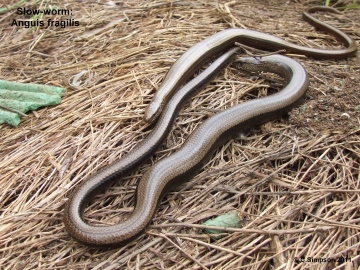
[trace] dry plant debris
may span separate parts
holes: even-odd
[[[201,172],[166,196],[150,226],[141,237],[125,246],[110,250],[91,248],[81,245],[69,236],[62,223],[62,209],[68,195],[74,187],[88,176],[125,155],[151,130],[142,119],[146,106],[172,63],[187,49],[202,39],[220,30],[231,27],[244,27],[272,34],[309,47],[332,48],[342,46],[329,35],[319,32],[301,20],[301,11],[307,6],[321,3],[321,1],[165,1],[94,1],[28,1],[26,8],[41,9],[51,6],[72,11],[70,16],[58,15],[39,17],[17,15],[15,9],[0,16],[1,43],[0,54],[0,79],[56,85],[69,88],[61,104],[34,112],[17,128],[0,125],[0,264],[3,269],[282,269],[358,269],[360,264],[360,223],[359,202],[360,180],[359,75],[360,65],[359,54],[351,59],[338,61],[323,61],[292,55],[309,71],[311,83],[306,100],[286,117],[246,132],[220,148]],[[125,179],[97,197],[86,212],[86,218],[93,224],[111,224],[119,222],[131,212],[136,183],[144,171],[154,162],[178,148],[195,127],[212,114],[248,99],[263,95],[277,87],[270,81],[249,76],[229,67],[224,71],[204,90],[189,101],[181,112],[166,142],[153,158]],[[203,232],[201,224],[206,219],[236,209],[244,223],[242,228],[232,229],[220,240],[213,241]],[[360,16],[358,10],[351,10],[345,15],[316,14],[322,19],[341,29],[358,41],[360,34]],[[11,27],[13,19],[65,20],[72,19],[80,22],[80,27]],[[86,84],[71,88],[72,79],[83,70],[87,71]],[[314,262],[320,258],[331,259],[344,258],[339,262]],[[295,260],[304,257],[305,263]]]

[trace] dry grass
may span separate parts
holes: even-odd
[[[25,118],[18,128],[1,125],[0,160],[0,263],[3,269],[88,269],[358,269],[360,262],[360,199],[360,153],[359,104],[360,62],[358,57],[345,61],[320,61],[297,57],[311,74],[311,85],[305,103],[291,112],[289,117],[255,128],[223,146],[199,174],[164,199],[150,227],[135,241],[118,249],[102,250],[83,246],[69,236],[62,223],[62,209],[68,195],[75,186],[91,174],[120,158],[134,147],[150,130],[142,119],[145,108],[172,63],[188,48],[210,34],[229,27],[245,27],[273,34],[307,46],[339,46],[329,36],[316,32],[299,18],[304,5],[291,3],[287,5],[247,0],[234,4],[224,2],[220,5],[207,1],[151,1],[141,4],[136,1],[124,1],[113,7],[99,1],[65,1],[51,1],[52,5],[73,10],[72,18],[80,21],[81,27],[28,29],[9,26],[12,19],[22,17],[10,11],[1,16],[0,78],[15,81],[53,84],[69,88],[61,104],[36,111]],[[154,158],[130,176],[98,197],[86,212],[87,219],[100,224],[119,223],[131,210],[136,183],[144,170],[163,156],[172,153],[202,120],[216,112],[255,96],[265,94],[270,86],[267,80],[250,78],[229,67],[203,91],[186,104],[166,141]],[[242,228],[229,230],[222,239],[214,242],[203,232],[201,224],[206,219],[236,208],[244,223]],[[320,16],[358,39],[360,22],[358,10],[347,16]],[[295,257],[316,258],[351,258],[352,262],[333,263],[295,262]],[[73,87],[69,85],[81,70],[86,70],[89,80],[83,86]],[[51,16],[54,21],[69,17]],[[350,118],[342,116],[345,111]]]

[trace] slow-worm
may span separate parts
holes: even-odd
[[[316,26],[331,33],[346,43],[347,48],[336,50],[325,50],[313,49],[293,44],[273,36],[254,31],[239,29],[232,29],[224,30],[209,37],[192,47],[179,58],[170,69],[147,111],[147,120],[158,119],[153,130],[146,139],[121,159],[100,171],[79,185],[70,196],[65,206],[64,213],[64,224],[69,233],[80,242],[93,245],[110,245],[123,244],[133,239],[142,233],[151,220],[162,197],[169,188],[185,177],[189,178],[200,169],[216,148],[235,134],[240,131],[276,118],[297,104],[304,95],[308,86],[308,78],[306,72],[298,62],[284,56],[276,55],[264,57],[260,59],[250,58],[241,58],[236,62],[239,69],[272,72],[284,77],[287,84],[279,93],[263,98],[249,101],[230,108],[209,118],[192,133],[182,147],[176,152],[158,162],[144,174],[137,187],[135,208],[129,218],[123,222],[112,226],[93,226],[86,223],[82,217],[84,209],[91,198],[103,188],[116,180],[140,164],[152,154],[163,141],[170,129],[175,116],[186,99],[209,81],[232,60],[239,48],[233,48],[236,41],[258,48],[269,50],[285,49],[289,52],[306,55],[317,58],[345,58],[352,55],[356,52],[356,45],[353,40],[341,31],[313,18],[307,11],[302,16]],[[224,53],[198,76],[174,93],[208,58],[219,53]],[[320,9],[316,6],[308,12],[316,11]],[[335,10],[321,7],[322,10]]]

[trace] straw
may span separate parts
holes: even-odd
[[[144,111],[171,65],[190,47],[206,37],[225,28],[242,26],[275,35],[295,43],[318,48],[337,48],[343,46],[330,36],[316,30],[300,19],[304,2],[264,2],[246,0],[237,2],[175,1],[102,1],[57,1],[59,8],[72,9],[72,18],[81,22],[79,27],[22,28],[9,26],[12,20],[21,18],[10,10],[0,21],[2,44],[0,49],[1,79],[60,86],[68,89],[59,105],[40,109],[26,117],[18,128],[0,125],[0,264],[3,269],[289,269],[359,269],[360,227],[359,199],[360,137],[358,106],[359,59],[328,61],[292,56],[303,64],[310,75],[311,84],[304,102],[284,117],[240,134],[220,148],[198,174],[177,187],[164,198],[150,225],[139,238],[125,246],[112,249],[100,249],[84,246],[69,236],[62,222],[63,206],[71,191],[93,173],[124,156],[144,138],[152,128],[143,121]],[[161,158],[174,152],[200,123],[215,113],[250,99],[278,91],[282,86],[270,80],[242,73],[229,66],[202,91],[185,104],[165,142],[152,159],[98,196],[85,211],[85,218],[90,224],[103,225],[120,223],[132,211],[136,186],[144,171]],[[224,237],[214,242],[204,231],[203,221],[236,209],[243,227],[220,230]],[[359,12],[350,11],[345,15],[315,14],[320,18],[343,30],[358,41]],[[73,88],[68,84],[82,70],[88,70],[89,78],[80,78],[87,83]],[[350,259],[337,262],[309,262],[307,258]],[[53,20],[67,20],[68,16],[49,16]],[[46,8],[46,0],[31,8]],[[103,30],[94,35],[85,33],[98,28]]]

